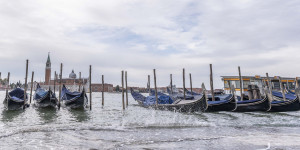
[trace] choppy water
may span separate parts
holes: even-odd
[[[224,112],[191,114],[152,110],[139,107],[130,95],[128,110],[122,111],[121,94],[105,93],[105,105],[102,109],[101,102],[101,93],[93,93],[93,110],[78,111],[62,108],[59,110],[49,109],[47,110],[31,107],[25,110],[15,111],[5,111],[1,102],[0,105],[1,116],[0,125],[0,149],[103,149],[231,149],[241,149],[245,150],[250,149],[300,149],[300,112],[268,113],[261,112],[249,113]],[[4,99],[5,92],[0,92],[0,98]]]

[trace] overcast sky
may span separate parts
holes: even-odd
[[[238,75],[237,67],[241,65],[242,75],[264,75],[268,71],[271,77],[275,75],[286,76],[300,76],[300,23],[300,1],[296,0],[209,0],[182,0],[178,1],[170,0],[84,0],[69,1],[63,0],[44,0],[40,1],[32,0],[0,0],[0,65],[3,78],[10,71],[12,81],[24,81],[25,71],[25,60],[30,59],[29,71],[35,71],[35,80],[44,81],[45,67],[48,52],[50,52],[52,64],[52,71],[58,71],[60,62],[64,64],[63,76],[67,77],[73,68],[76,73],[82,71],[84,78],[88,76],[89,65],[93,65],[93,82],[101,82],[100,76],[104,74],[106,83],[120,84],[121,78],[121,70],[128,70],[129,86],[145,86],[148,74],[153,75],[153,69],[157,68],[157,81],[159,86],[165,86],[169,84],[169,73],[173,74],[173,83],[182,86],[182,68],[186,68],[186,81],[189,82],[187,73],[192,73],[194,87],[200,87],[201,82],[205,82],[207,87],[209,82],[209,63],[213,64],[215,88],[223,88],[220,75]]]

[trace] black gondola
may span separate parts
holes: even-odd
[[[215,101],[212,101],[211,95],[206,95],[205,93],[205,96],[207,100],[207,108],[206,106],[205,112],[225,111],[234,111],[237,107],[237,102],[236,102],[234,94],[229,94],[215,95]],[[186,97],[190,98],[196,96],[201,96],[204,94],[201,94],[187,90],[188,89],[184,89],[186,90]],[[173,95],[172,94],[169,89],[167,89],[169,94]],[[205,92],[205,88],[204,85],[202,85],[202,88]],[[178,92],[177,94],[176,92],[177,96],[173,94],[174,97],[178,97]],[[182,96],[182,94],[179,95]]]
[[[286,100],[283,100],[283,94],[281,92],[273,91],[272,90],[272,94],[274,99],[271,104],[272,106],[271,110],[269,111],[276,112],[292,111],[296,111],[300,110],[299,97],[297,95],[289,94],[291,93],[285,94],[285,96]]]
[[[245,112],[262,111],[270,111],[272,106],[271,105],[272,100],[266,89],[265,90],[265,96],[261,96],[258,88],[255,84],[255,88],[252,88],[253,85],[249,85],[248,90],[248,97],[250,97],[250,101],[248,98],[248,100],[246,99],[242,101],[241,100],[237,101],[237,109],[234,111],[241,112]],[[253,91],[256,90],[254,93],[256,93],[259,95],[253,96],[251,95],[252,91]],[[254,97],[256,98],[251,98]]]
[[[63,85],[61,93],[61,99],[63,103],[65,106],[73,109],[78,108],[86,108],[88,103],[88,98],[87,96],[84,87],[82,92],[71,92]]]
[[[56,97],[54,92],[49,88],[49,90],[47,91],[41,88],[39,84],[37,84],[37,89],[36,87],[34,98],[33,96],[34,103],[35,101],[35,106],[44,108],[45,107],[56,107],[58,103],[58,101]]]
[[[151,108],[163,110],[167,110],[181,112],[203,112],[206,108],[206,101],[204,96],[199,96],[196,98],[195,99],[197,100],[181,100],[179,99],[175,101],[169,99],[171,99],[169,96],[163,95],[158,96],[158,102],[157,108],[154,101],[153,100],[155,100],[155,96],[148,96],[146,97],[139,93],[140,92],[135,92],[132,88],[131,90],[131,94],[136,101],[137,101],[140,106],[147,108]],[[152,98],[152,103],[151,104],[147,103],[148,101],[146,100],[151,100]]]
[[[239,112],[244,112],[261,111],[269,111],[271,108],[271,102],[269,98],[268,97],[268,96],[263,97],[265,98],[259,99],[245,100],[241,101],[237,101],[237,109],[234,111]]]
[[[9,92],[7,92],[5,98],[3,102],[4,106],[7,110],[15,110],[22,109],[24,105],[24,89],[20,88],[21,87],[16,87],[16,88]],[[26,93],[25,101],[27,101],[28,97]]]

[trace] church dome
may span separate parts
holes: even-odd
[[[75,75],[74,70],[71,70],[73,71],[69,74],[69,78],[76,79],[76,73]]]

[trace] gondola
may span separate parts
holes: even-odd
[[[28,107],[28,105],[23,105],[25,104],[24,101],[24,89],[23,89],[19,87],[14,87],[16,88],[11,91],[6,93],[6,94],[5,98],[3,102],[4,106],[7,110],[16,110],[24,108],[22,107],[24,106]],[[29,100],[28,99],[28,97],[26,93],[25,101]]]
[[[190,101],[178,99],[175,102],[170,96],[162,95],[158,95],[158,104],[156,107],[156,100],[155,96],[148,96],[146,97],[139,93],[140,92],[135,92],[132,88],[131,90],[131,94],[134,99],[138,102],[138,105],[147,108],[152,108],[162,110],[166,110],[180,112],[203,112],[206,108],[206,101],[204,96],[199,96],[195,99],[197,100],[188,100]]]
[[[227,94],[219,95],[215,95],[215,101],[212,101],[212,96],[210,95],[206,95],[205,93],[205,96],[207,100],[207,110],[206,108],[205,112],[225,111],[234,111],[237,107],[237,105],[234,94]],[[186,89],[185,88],[186,92],[186,97],[201,96],[203,95]],[[206,90],[203,84],[202,89]]]
[[[292,111],[296,111],[300,110],[299,97],[296,95],[291,94],[289,93],[285,94],[285,96],[286,100],[283,100],[283,94],[281,92],[273,91],[272,90],[272,94],[274,99],[271,104],[272,106],[271,110],[269,111],[276,112]]]
[[[266,89],[265,90],[265,96],[262,96],[262,98],[252,99],[254,98],[248,99],[246,99],[242,101],[241,100],[237,101],[237,109],[234,111],[239,112],[245,112],[262,111],[270,111],[272,106],[271,105],[272,100],[269,95]],[[251,89],[248,89],[248,93],[249,92],[253,89],[249,88]]]
[[[35,95],[34,95],[33,99],[35,106],[43,108],[46,107],[56,107],[58,103],[58,101],[56,97],[54,92],[49,88],[49,90],[47,90],[47,91],[41,88],[39,84],[37,84],[37,87],[35,91]]]
[[[65,106],[73,109],[82,108],[86,108],[88,103],[88,99],[84,87],[82,92],[72,92],[67,89],[65,85],[63,85],[61,93],[61,99],[64,105]]]

